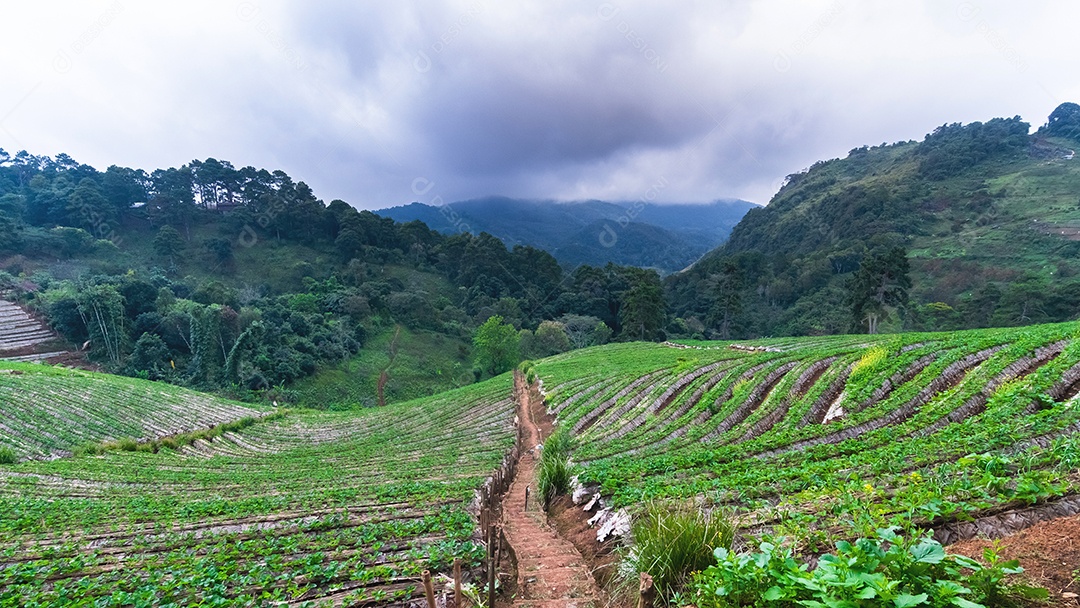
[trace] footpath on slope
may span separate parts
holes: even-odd
[[[504,499],[501,519],[504,533],[517,559],[517,594],[511,606],[533,608],[599,608],[601,595],[583,557],[571,542],[560,537],[549,524],[537,498],[536,479],[542,443],[552,426],[538,390],[527,383],[523,374],[515,373],[514,391],[518,407],[518,415],[522,430],[522,450],[514,478]]]

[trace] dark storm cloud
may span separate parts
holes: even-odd
[[[153,169],[208,156],[285,171],[309,183],[324,199],[343,198],[363,208],[496,194],[541,198],[588,198],[699,201],[734,195],[765,203],[787,174],[862,145],[917,138],[941,123],[1019,114],[1037,125],[1060,101],[1080,99],[1067,41],[1080,9],[1065,0],[1021,5],[1000,1],[857,2],[853,0],[704,2],[498,2],[494,0],[302,3],[296,0],[139,4],[101,1],[22,3],[0,26],[6,61],[0,68],[0,147],[52,154],[64,152],[102,168],[114,163]]]

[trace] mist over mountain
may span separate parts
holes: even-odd
[[[510,246],[529,245],[549,251],[565,266],[619,264],[653,268],[665,273],[681,270],[726,240],[731,230],[746,213],[759,205],[738,199],[723,199],[703,204],[649,204],[642,202],[615,202],[595,201],[562,202],[486,197],[436,206],[419,203],[379,210],[374,213],[401,222],[417,220],[442,233],[489,233]]]

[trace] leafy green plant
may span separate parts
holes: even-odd
[[[985,565],[964,556],[947,554],[941,544],[927,536],[899,536],[894,529],[878,529],[874,538],[862,538],[852,543],[843,540],[836,544],[836,553],[823,555],[814,569],[795,559],[792,549],[773,542],[761,542],[758,552],[735,553],[721,547],[715,551],[717,564],[702,571],[694,580],[695,603],[702,608],[749,606],[829,608],[952,606],[960,608],[980,608],[1009,605],[1021,598],[1046,599],[1048,595],[1045,589],[1007,582],[1007,576],[1022,572],[1018,562],[1001,560],[993,549],[987,550]]]
[[[9,448],[5,447],[0,447],[0,464],[15,464],[18,460],[17,456],[13,450]]]
[[[714,549],[730,549],[734,534],[734,526],[718,511],[705,513],[692,504],[669,504],[653,502],[647,504],[643,512],[632,521],[631,528],[633,547],[625,556],[626,567],[622,568],[625,584],[636,583],[639,572],[648,572],[652,577],[659,597],[669,600],[686,585],[693,573],[703,570],[714,563]]]

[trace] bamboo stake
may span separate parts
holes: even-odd
[[[422,573],[422,579],[427,601],[428,608],[436,608],[436,606],[433,585],[431,575],[429,570],[424,570]]]
[[[461,608],[461,562],[460,558],[455,558],[453,566],[454,586],[454,608]]]
[[[643,572],[640,576],[639,595],[638,608],[653,608],[656,592],[653,582],[653,578],[647,573]]]
[[[488,546],[489,550],[488,569],[488,608],[495,608],[495,557],[494,553],[495,529],[493,525],[489,530],[489,541]]]

